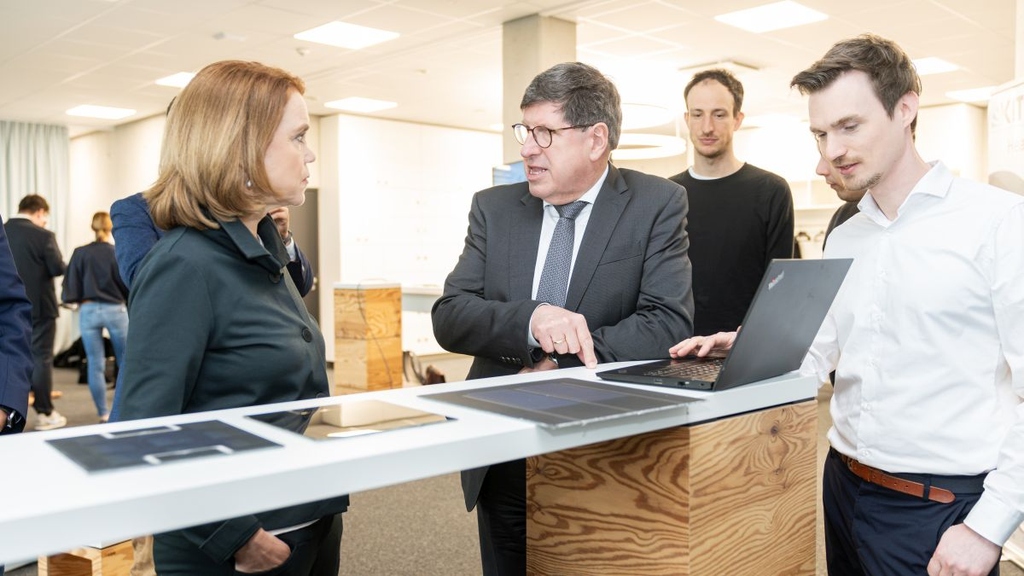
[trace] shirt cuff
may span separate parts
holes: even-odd
[[[1017,528],[1024,520],[1024,514],[1017,512],[1011,507],[999,501],[998,497],[986,489],[963,523],[989,541],[999,546],[1003,546]]]
[[[13,430],[15,425],[19,420],[20,416],[17,411],[9,407],[0,405],[0,410],[6,414],[6,420],[4,425],[0,429],[1,430]]]
[[[540,348],[540,344],[535,338],[532,333],[532,313],[528,326],[527,343],[529,348]],[[541,303],[536,307],[547,306],[551,304],[545,303]]]

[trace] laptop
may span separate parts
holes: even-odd
[[[698,358],[694,355],[679,359],[663,360],[600,372],[598,376],[604,380],[677,388],[710,391],[724,390],[778,376],[798,369],[821,325],[852,263],[852,259],[776,259],[771,261],[750,305],[733,346],[725,356]]]

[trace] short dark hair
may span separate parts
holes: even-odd
[[[744,90],[741,82],[728,70],[715,68],[702,71],[694,75],[684,89],[684,100],[687,98],[692,88],[698,84],[707,80],[711,80],[716,81],[724,86],[729,91],[733,98],[734,102],[733,117],[737,116],[741,111],[744,95]]]
[[[26,195],[19,203],[18,212],[24,214],[33,214],[41,210],[48,213],[50,209],[49,205],[45,198],[36,194]]]
[[[526,89],[520,105],[521,110],[540,102],[550,102],[560,106],[565,120],[571,125],[577,126],[592,125],[603,122],[608,126],[609,152],[617,147],[621,131],[622,117],[620,97],[615,85],[597,69],[579,62],[564,62],[556,65],[537,75]]]
[[[894,42],[873,34],[865,34],[838,42],[819,60],[810,67],[794,76],[790,87],[795,87],[804,95],[812,94],[828,87],[840,76],[846,72],[856,70],[866,73],[870,78],[874,91],[890,118],[894,116],[896,105],[905,94],[912,92],[919,95],[922,90],[921,80],[910,57]],[[911,124],[912,132],[916,129],[916,116]]]

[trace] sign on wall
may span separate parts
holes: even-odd
[[[999,88],[991,97],[988,107],[989,159],[989,183],[996,186],[1024,195],[1024,80],[1019,80]]]

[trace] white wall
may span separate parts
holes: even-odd
[[[463,249],[472,194],[492,184],[492,168],[501,163],[502,138],[499,134],[341,115],[324,119],[321,124],[322,179],[320,212],[321,248],[321,283],[326,287],[339,283],[395,282],[407,286],[439,290]],[[432,338],[428,313],[408,312],[403,314],[403,347],[423,354],[441,351]],[[333,358],[333,319],[325,314],[322,318],[329,358]],[[321,291],[321,310],[333,310],[333,290]]]
[[[97,211],[108,211],[115,200],[148,188],[156,180],[164,121],[162,114],[121,126],[112,130],[96,132],[73,138],[70,147],[70,210],[67,255],[75,247],[92,241],[94,237],[90,227],[92,214]]]
[[[920,110],[917,128],[917,147],[925,161],[941,160],[955,173],[962,177],[981,182],[988,182],[988,144],[986,112],[984,108],[967,104],[950,105],[924,108]]]

